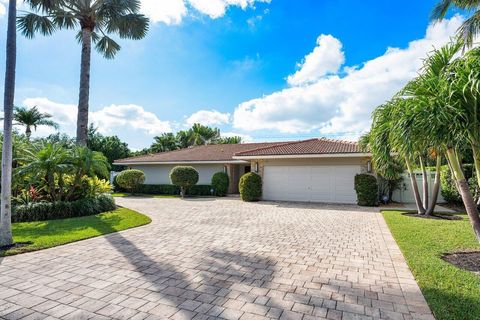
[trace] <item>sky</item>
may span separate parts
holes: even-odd
[[[118,40],[122,47],[115,59],[108,61],[94,51],[92,58],[90,108],[90,120],[104,135],[117,135],[135,151],[150,146],[155,136],[188,128],[194,123],[218,127],[225,136],[239,135],[246,141],[268,141],[295,140],[320,137],[354,140],[369,129],[371,112],[388,99],[417,74],[423,60],[431,50],[448,42],[465,18],[452,11],[445,21],[432,25],[428,17],[436,1],[430,0],[377,1],[371,0],[142,0],[142,12],[152,20],[147,38],[139,41]],[[32,40],[18,35],[16,106],[38,107],[41,111],[50,113],[61,126],[59,130],[73,136],[75,132],[80,66],[80,47],[76,40],[74,31],[59,31],[49,37],[38,36]],[[5,0],[0,0],[0,47],[5,48],[6,29]],[[52,133],[53,129],[39,128],[34,135],[43,136]],[[4,50],[0,50],[0,62],[5,60]],[[4,74],[4,65],[0,65],[0,74]],[[4,90],[2,76],[0,94]]]

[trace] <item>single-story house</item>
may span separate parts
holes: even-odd
[[[210,184],[212,176],[217,172],[226,172],[230,178],[229,193],[233,194],[238,193],[238,183],[241,176],[246,173],[253,171],[261,175],[263,180],[263,200],[345,203],[356,203],[357,197],[354,188],[354,178],[357,173],[371,172],[370,154],[361,151],[357,143],[323,138],[288,142],[249,143],[232,145],[212,145],[198,146],[180,150],[129,158],[116,161],[115,165],[122,165],[130,168],[142,170],[146,176],[145,184],[170,184],[169,172],[174,167],[180,165],[189,165],[195,167],[199,173],[199,184]]]

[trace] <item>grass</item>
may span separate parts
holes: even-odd
[[[387,223],[404,255],[431,309],[438,320],[457,319],[480,319],[480,276],[460,269],[440,259],[444,253],[469,250],[480,250],[480,246],[475,238],[468,219],[465,215],[461,215],[464,219],[460,221],[452,221],[414,218],[405,216],[400,211],[383,211]]]
[[[113,193],[112,196],[115,197],[134,197],[132,196],[139,197],[158,198],[178,198],[181,196],[175,195],[156,195],[138,194],[134,195],[129,193]]]
[[[44,249],[103,235],[120,231],[148,224],[152,221],[150,218],[140,213],[124,208],[119,208],[117,210],[93,216],[39,222],[19,223],[12,224],[14,242],[32,242],[29,245],[4,251],[0,251],[0,256],[5,256]]]

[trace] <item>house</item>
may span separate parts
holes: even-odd
[[[370,154],[362,152],[357,143],[321,138],[290,142],[250,143],[231,145],[214,145],[198,146],[186,149],[124,159],[116,161],[115,165],[123,165],[130,168],[142,170],[146,176],[145,184],[170,184],[169,171],[177,165],[190,165],[196,168],[199,173],[199,184],[210,184],[212,176],[217,172],[226,172],[230,178],[229,193],[238,193],[238,183],[241,176],[251,171],[256,172],[262,176],[263,182],[263,200],[319,202],[338,203],[356,203],[357,198],[354,188],[354,178],[356,174],[371,171]]]

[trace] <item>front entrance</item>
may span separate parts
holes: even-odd
[[[251,168],[250,164],[234,164],[230,165],[230,173],[229,171],[230,182],[229,193],[232,194],[239,194],[239,190],[238,186],[241,176],[242,176],[247,173],[251,172]]]

